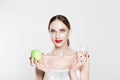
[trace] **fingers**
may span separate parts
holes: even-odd
[[[34,63],[36,67],[37,69],[38,67],[38,62],[35,58],[34,61]]]
[[[89,62],[88,61],[90,57],[90,56],[87,52],[85,53],[84,54],[85,62]]]
[[[83,58],[79,58],[78,61],[78,65],[83,65],[84,63],[84,59]],[[82,56],[81,55],[81,57],[82,57]]]
[[[43,71],[46,71],[47,67],[44,65],[42,60],[38,61],[35,59],[34,58],[34,63],[36,68]]]
[[[90,55],[86,52],[85,52],[80,56],[79,61],[80,61],[85,63],[89,61]]]
[[[32,59],[30,56],[29,60],[30,58],[30,63],[31,65],[39,70],[41,70],[45,72],[49,70],[49,69],[44,63],[43,59],[39,61],[35,60],[37,59]]]
[[[30,57],[29,56],[30,64],[31,66],[35,67],[34,62],[34,60]]]
[[[32,64],[31,56],[30,58],[29,56],[30,64]]]

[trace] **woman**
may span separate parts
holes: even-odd
[[[69,42],[69,38],[68,40],[71,30],[70,24],[68,20],[65,16],[61,15],[54,15],[50,20],[48,27],[49,33],[51,37],[52,43],[53,41],[54,46],[53,50],[52,50],[48,53],[47,54],[43,54],[43,56],[42,60],[38,62],[39,61],[34,60],[33,62],[31,58],[30,59],[31,65],[35,65],[34,66],[36,70],[36,74],[37,80],[89,80],[89,73],[90,59],[88,54],[87,51],[83,51],[85,52],[79,57],[77,56],[77,52],[72,49],[69,47],[70,43]],[[80,76],[77,75],[76,72],[78,69],[80,72]]]

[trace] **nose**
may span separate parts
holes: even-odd
[[[56,33],[56,39],[59,39],[60,37],[60,33],[58,33],[60,32]]]

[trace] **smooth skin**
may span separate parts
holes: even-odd
[[[43,80],[43,76],[44,76],[44,80],[49,80],[50,71],[54,69],[61,70],[68,69],[70,70],[70,74],[71,80],[89,80],[89,75],[90,71],[89,66],[90,68],[90,58],[87,51],[84,51],[80,57],[77,57],[77,55],[76,51],[70,48],[67,43],[67,39],[69,38],[71,32],[72,31],[68,29],[65,24],[58,20],[53,21],[50,25],[50,28],[49,33],[52,41],[54,45],[53,51],[52,49],[49,53],[45,54],[43,54],[43,56],[42,60],[38,62],[37,60],[32,60],[30,57],[30,61],[31,65],[35,67],[36,71],[36,77],[37,79],[35,80]],[[80,72],[80,78],[77,76],[76,71],[79,70]],[[54,40],[62,40],[62,42],[58,43]],[[84,62],[82,57],[85,57],[85,62]]]

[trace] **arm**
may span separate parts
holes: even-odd
[[[90,76],[90,58],[88,56],[86,63],[85,61],[85,65],[83,65],[83,66],[80,70],[81,74],[80,75],[80,80],[89,80]]]
[[[89,80],[90,66],[90,59],[88,54],[85,53],[81,56],[82,57],[74,61],[74,63],[73,63],[71,68],[70,71],[71,80]],[[80,71],[80,78],[77,76],[76,71],[78,68]],[[86,60],[86,62],[83,62],[82,56],[83,57],[84,56]]]
[[[32,60],[30,56],[30,62],[33,67],[35,67],[36,79],[36,80],[49,80],[49,69],[44,63],[44,58],[40,61],[35,60],[37,59]],[[43,79],[43,78],[44,78],[45,79]]]
[[[39,62],[38,63],[35,59],[35,63],[34,61],[36,68],[36,74],[37,80],[49,80],[49,76],[51,76],[49,74],[50,70],[48,66],[46,64],[45,66],[44,60],[44,56],[43,54],[43,59]]]
[[[76,70],[70,70],[70,72],[71,80],[80,80],[77,75],[76,72]]]
[[[36,67],[35,70],[36,76],[36,80],[43,80],[44,74],[44,72],[40,70],[39,71]]]
[[[77,65],[78,61],[79,60],[75,60],[72,65],[70,69],[70,74],[71,80],[79,80],[79,79],[76,73],[77,69],[78,65],[77,67],[78,63]]]
[[[35,71],[36,71],[36,80],[49,80],[49,75],[50,77],[49,70],[44,72],[39,69],[39,67],[37,67]]]

